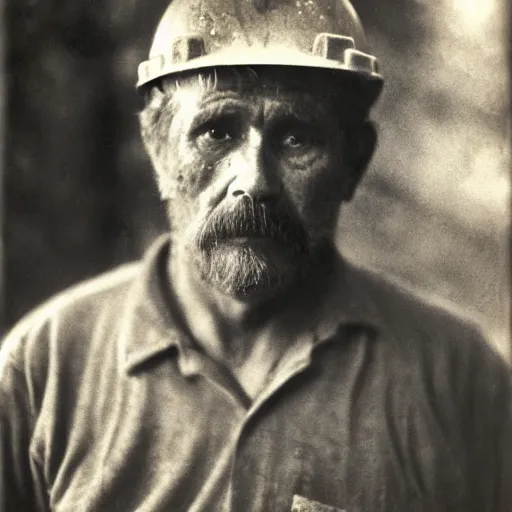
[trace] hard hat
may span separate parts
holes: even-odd
[[[191,70],[223,66],[293,66],[336,70],[348,77],[354,77],[361,81],[361,93],[367,95],[369,105],[378,97],[383,83],[376,57],[370,54],[361,23],[356,12],[348,0],[172,0],[162,17],[155,33],[148,60],[139,64],[137,89],[141,90],[159,78]]]

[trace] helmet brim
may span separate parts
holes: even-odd
[[[348,66],[334,60],[330,60],[301,52],[284,50],[281,48],[273,50],[269,49],[254,51],[250,49],[216,52],[195,58],[189,61],[179,64],[174,63],[163,56],[158,56],[142,63],[139,67],[139,79],[136,88],[142,93],[155,82],[164,77],[177,76],[187,72],[196,71],[200,72],[209,68],[232,67],[264,67],[272,66],[302,68],[314,70],[331,70],[344,79],[356,82],[361,85],[361,93],[369,96],[368,100],[370,104],[376,100],[380,93],[383,83],[382,75],[372,69],[354,66]]]

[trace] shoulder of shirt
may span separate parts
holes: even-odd
[[[29,347],[25,346],[30,338],[37,338],[39,333],[56,321],[67,317],[77,322],[86,317],[93,320],[95,315],[100,313],[106,306],[115,307],[117,302],[122,300],[138,272],[142,264],[140,261],[121,265],[115,269],[83,281],[55,295],[21,319],[11,330],[4,339],[0,348],[0,370],[9,358],[17,359]]]
[[[452,323],[460,325],[472,325],[470,318],[447,301],[443,303],[442,299],[438,299],[408,285],[394,277],[374,270],[357,266],[351,263],[347,263],[347,267],[353,281],[362,291],[364,300],[371,301],[373,310],[378,316],[378,321],[386,324],[395,319],[396,315],[400,314],[400,321],[404,320],[403,316],[406,312],[419,320],[430,320],[436,323]]]
[[[357,288],[361,300],[369,304],[367,310],[371,311],[372,318],[381,338],[395,344],[395,347],[401,346],[412,354],[428,351],[435,358],[451,355],[464,359],[466,354],[470,357],[483,357],[491,361],[498,360],[501,365],[503,360],[486,340],[479,325],[459,308],[450,303],[416,290],[389,276],[384,277],[375,271],[367,269],[348,263],[347,267],[352,279],[352,286]]]
[[[367,343],[367,362],[380,370],[386,384],[398,400],[419,408],[431,408],[445,425],[453,422],[463,428],[457,421],[479,421],[483,416],[506,423],[512,421],[510,405],[512,401],[512,368],[483,335],[478,325],[460,311],[426,295],[414,291],[400,283],[367,270],[352,266],[354,283],[359,283],[362,300],[370,300],[376,318],[375,325],[376,330]]]

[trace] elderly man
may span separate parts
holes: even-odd
[[[140,118],[143,136],[169,216],[170,234],[156,243],[142,263],[126,266],[63,293],[22,321],[5,341],[1,358],[0,403],[0,495],[2,511],[333,511],[362,512],[430,511],[509,511],[512,503],[512,433],[510,372],[468,324],[345,262],[333,247],[339,205],[352,197],[374,151],[377,132],[367,116],[382,84],[375,57],[369,54],[358,18],[346,0],[309,0],[305,2],[173,0],[156,32],[150,59],[139,67],[139,87],[147,101]]]

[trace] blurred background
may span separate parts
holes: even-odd
[[[510,358],[510,134],[510,9],[506,0],[354,0],[387,80],[375,117],[381,129],[379,150],[355,201],[344,209],[340,226],[340,246],[347,257],[360,264],[383,271],[407,287],[419,290],[435,301],[473,318],[482,326],[490,341],[505,357]],[[165,217],[137,131],[137,112],[141,105],[134,89],[137,64],[146,58],[153,30],[168,0],[103,0],[66,2],[62,0],[6,0],[4,7],[4,72],[1,85],[2,119],[0,130],[2,157],[2,300],[1,333],[41,301],[74,282],[140,256],[151,241],[165,229]]]

